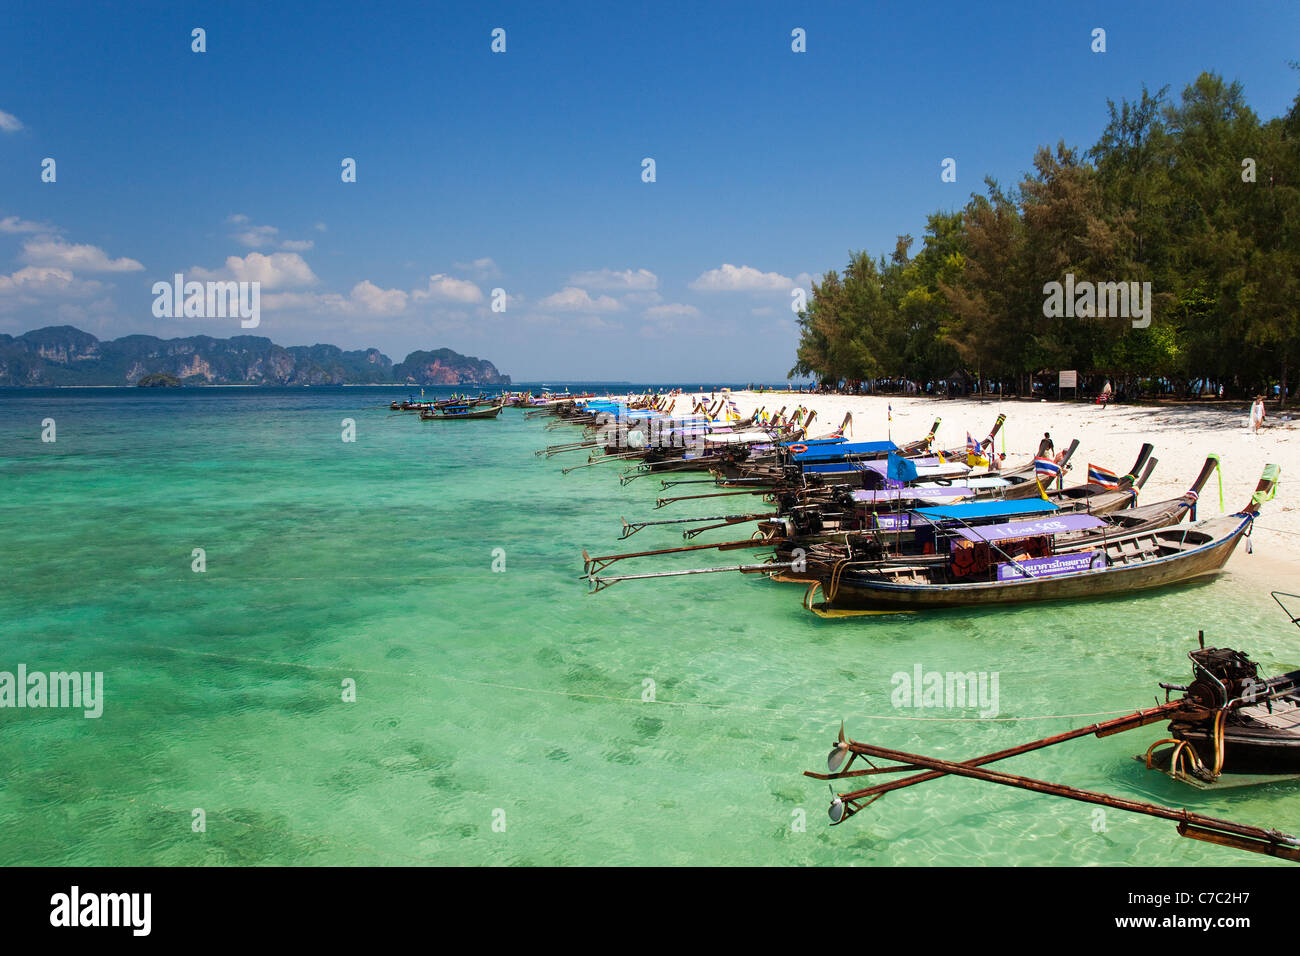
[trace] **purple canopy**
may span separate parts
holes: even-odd
[[[1079,513],[1069,513],[1031,521],[1024,521],[980,527],[955,529],[959,536],[973,542],[984,541],[997,541],[1088,530],[1105,527],[1106,523],[1094,515]]]

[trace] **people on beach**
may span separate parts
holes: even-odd
[[[1266,415],[1265,410],[1264,395],[1258,394],[1251,409],[1249,422],[1252,434],[1257,434],[1264,421]]]
[[[1054,444],[1049,433],[1045,432],[1038,448],[1037,457],[1044,458],[1051,457],[1054,450]]]
[[[1101,393],[1099,399],[1100,404],[1102,405],[1103,409],[1107,407],[1111,398],[1112,392],[1112,387],[1111,383],[1108,379],[1104,385]]]

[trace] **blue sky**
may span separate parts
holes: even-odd
[[[1265,118],[1285,111],[1298,87],[1300,3],[1188,3],[776,4],[206,3],[10,5],[0,55],[0,332],[70,323],[98,335],[240,335],[237,320],[154,318],[151,288],[156,280],[236,277],[262,280],[261,334],[285,345],[377,346],[398,361],[411,349],[447,347],[489,359],[517,379],[780,380],[792,363],[796,336],[790,289],[845,263],[851,250],[890,251],[897,233],[921,234],[928,211],[960,207],[988,174],[1010,185],[1026,171],[1038,144],[1092,145],[1106,121],[1105,99],[1135,98],[1143,84],[1177,93],[1205,69],[1242,82],[1250,105]],[[957,183],[940,182],[943,158],[957,159]],[[357,182],[340,182],[342,158],[357,160]],[[191,52],[192,28],[206,29],[207,53]],[[1105,54],[1090,51],[1092,28],[1107,30]],[[56,159],[57,182],[40,182],[43,158]],[[506,29],[506,53],[491,53],[491,30]],[[791,52],[791,30],[805,29],[807,53]],[[493,288],[509,296],[504,314],[488,308]],[[642,158],[655,159],[656,182],[642,182]]]

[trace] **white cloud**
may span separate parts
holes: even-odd
[[[468,280],[457,279],[443,274],[438,274],[430,277],[428,289],[412,291],[411,296],[413,300],[421,301],[430,299],[468,303],[482,302],[484,298],[483,292],[475,283]]]
[[[47,234],[59,231],[52,225],[22,220],[16,216],[8,216],[0,220],[0,233],[16,234],[27,233],[43,233]]]
[[[236,214],[228,217],[227,222],[242,225],[248,224],[246,228],[231,236],[246,247],[257,249],[268,247],[274,247],[284,250],[296,252],[304,252],[314,248],[314,241],[309,239],[278,240],[279,228],[269,225],[251,225],[248,215]],[[317,224],[319,228],[323,224]]]
[[[454,263],[453,268],[460,272],[469,273],[480,279],[498,278],[502,273],[500,269],[491,257],[484,257],[467,262]]]
[[[99,281],[77,279],[69,269],[44,266],[28,266],[10,275],[0,275],[0,297],[57,296],[85,297],[96,294],[105,288]]]
[[[625,307],[615,299],[607,295],[601,295],[594,299],[583,289],[570,286],[541,300],[538,307],[548,311],[563,312],[580,312],[589,313],[622,311]]]
[[[268,310],[310,310],[314,312],[351,316],[391,316],[401,314],[406,310],[410,296],[403,290],[381,288],[369,280],[363,280],[354,286],[347,297],[337,293],[307,293],[291,292],[273,293],[262,297],[262,306]]]
[[[719,268],[706,271],[688,285],[692,290],[704,292],[770,292],[781,291],[788,292],[795,284],[793,280],[773,271],[765,273],[749,266],[738,267],[725,263]]]
[[[264,226],[252,226],[234,236],[241,244],[251,248],[260,248],[274,243],[278,231],[277,227],[262,225]]]
[[[608,322],[595,314],[570,314],[562,316],[529,312],[522,315],[522,321],[532,327],[544,328],[559,333],[569,333],[591,331],[600,331],[619,328],[616,324]]]
[[[647,309],[645,313],[645,317],[655,319],[685,317],[693,317],[701,315],[699,309],[689,304],[677,303],[666,304],[653,306]]]
[[[606,268],[599,270],[580,272],[570,278],[569,283],[574,286],[608,290],[646,291],[657,288],[658,276],[646,269],[616,271]]]
[[[124,257],[111,260],[104,251],[93,245],[68,243],[59,238],[42,237],[24,241],[22,260],[31,265],[92,272],[122,272],[141,271],[144,267],[139,261]]]
[[[14,115],[4,111],[0,110],[0,131],[7,132],[16,132],[24,127],[22,122]]]
[[[328,228],[326,224],[322,222],[317,222],[314,227],[318,231],[323,232],[327,231]]]
[[[364,280],[354,286],[351,292],[351,301],[363,312],[373,315],[394,315],[403,312],[407,307],[408,293],[397,289],[382,289],[368,280]]]
[[[238,281],[259,281],[265,290],[314,284],[318,279],[304,260],[295,252],[278,252],[267,255],[253,251],[245,257],[229,256],[226,260],[224,269],[208,270],[195,266],[188,271],[200,280],[234,279]]]

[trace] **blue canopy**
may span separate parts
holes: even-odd
[[[801,464],[808,464],[841,461],[853,456],[883,456],[889,452],[898,450],[896,445],[891,441],[845,443],[823,446],[810,446],[807,451],[794,455],[794,462]]]
[[[864,472],[870,470],[869,466],[872,462],[860,461],[845,462],[841,461],[822,464],[804,464],[801,469],[804,473],[817,474],[846,474],[856,472]]]
[[[1058,507],[1055,503],[1037,498],[1026,499],[971,502],[942,506],[913,509],[915,513],[933,521],[950,520],[966,521],[1049,513],[1057,511]]]

